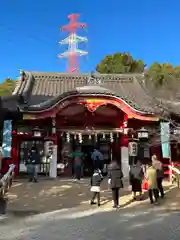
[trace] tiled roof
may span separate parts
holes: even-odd
[[[28,100],[28,111],[38,111],[46,108],[56,103],[56,102],[69,94],[103,94],[115,96],[119,97],[127,102],[131,106],[138,111],[142,111],[148,114],[159,113],[162,109],[157,105],[158,100],[155,101],[153,97],[143,88],[143,75],[139,74],[118,74],[114,75],[108,74],[96,74],[91,76],[90,74],[80,74],[56,73],[34,72],[25,72],[18,85],[18,89],[16,89],[16,94],[25,96],[23,97]]]

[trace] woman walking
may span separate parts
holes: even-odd
[[[130,172],[130,183],[132,187],[132,190],[133,200],[137,200],[136,196],[137,192],[139,192],[140,200],[142,200],[142,182],[144,175],[143,170],[141,166],[140,162],[137,162],[137,163],[132,166],[131,165]]]
[[[153,155],[152,158],[152,164],[156,170],[157,176],[157,186],[159,191],[158,194],[158,196],[160,191],[161,198],[164,198],[164,191],[162,183],[163,181],[164,176],[162,163],[158,160],[156,155]]]
[[[90,191],[93,193],[91,201],[91,205],[97,204],[95,202],[95,198],[97,198],[97,203],[99,207],[100,205],[100,185],[103,179],[103,177],[100,169],[96,168],[94,171],[94,172],[91,178],[91,187]]]
[[[119,163],[115,160],[113,160],[109,167],[108,176],[108,182],[112,191],[112,195],[113,201],[114,203],[113,208],[118,208],[119,206],[119,189],[122,188],[123,188],[123,181],[122,183],[123,174],[121,170],[121,167]]]

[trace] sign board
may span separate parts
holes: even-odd
[[[54,147],[53,141],[46,141],[44,145],[45,155],[45,156],[49,156],[52,155],[53,151],[53,145]]]
[[[23,120],[33,120],[37,118],[33,115],[27,114],[23,114]]]
[[[129,150],[129,156],[137,156],[138,151],[137,142],[129,142],[128,146]]]
[[[6,158],[12,157],[11,156],[11,151],[12,145],[11,147],[12,141],[12,120],[6,120],[5,122],[4,120],[3,133],[2,149],[3,156]]]

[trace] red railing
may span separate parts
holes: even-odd
[[[173,174],[176,174],[176,171],[172,169],[172,167],[177,168],[175,167],[180,167],[180,164],[178,163],[172,163],[170,164],[163,164],[163,167],[167,167],[167,168],[164,172],[164,174],[168,176],[170,182],[172,182],[172,178]]]

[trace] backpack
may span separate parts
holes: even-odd
[[[141,168],[134,167],[133,166],[132,171],[133,178],[140,180],[143,178],[143,172]]]
[[[97,157],[96,155],[96,159],[94,160],[99,161],[100,160],[98,155]]]

